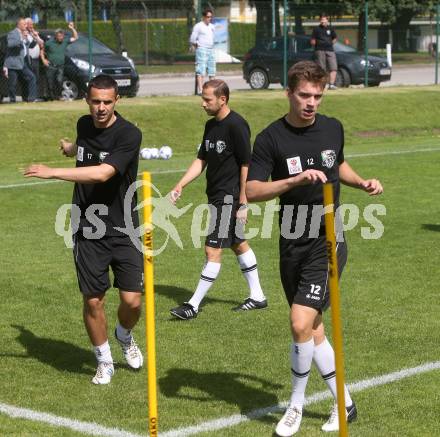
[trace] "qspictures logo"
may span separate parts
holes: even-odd
[[[165,235],[158,246],[154,248],[152,255],[156,256],[163,252],[171,240],[182,251],[185,247],[183,240],[188,241],[187,235],[189,232],[192,248],[202,248],[206,237],[212,233],[217,223],[219,223],[219,238],[226,238],[234,211],[232,196],[225,196],[221,209],[206,203],[195,205],[191,203],[178,207],[171,202],[169,195],[163,196],[160,191],[154,184],[150,184],[153,195],[137,204],[132,212],[133,200],[136,192],[145,182],[140,180],[130,185],[124,199],[124,227],[115,227],[117,231],[128,236],[140,252],[147,253],[141,238],[145,233],[160,229],[161,235]],[[319,238],[325,212],[323,205],[284,205],[281,213],[281,206],[274,200],[258,204],[250,204],[248,208],[248,221],[253,222],[253,217],[259,217],[259,226],[244,227],[237,219],[234,231],[236,235],[247,240],[256,238],[267,239],[275,238],[278,232],[278,222],[280,235],[286,239]],[[58,209],[55,220],[55,232],[63,238],[67,247],[73,247],[72,236],[79,232],[86,239],[100,239],[106,235],[107,226],[102,218],[108,215],[108,207],[103,204],[92,204],[83,212],[76,204],[64,204]],[[335,210],[335,224],[336,240],[342,242],[344,232],[359,231],[363,239],[374,240],[383,237],[385,227],[380,218],[386,215],[386,206],[374,203],[361,208],[354,204],[342,204]],[[147,230],[143,225],[135,227],[132,214],[139,214],[148,203],[152,206],[152,222]],[[186,215],[186,220],[191,213],[190,226],[177,226],[179,220]],[[81,217],[91,226],[79,227]],[[185,232],[185,239],[180,235]]]

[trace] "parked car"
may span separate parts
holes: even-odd
[[[139,77],[134,64],[130,58],[119,55],[99,40],[92,38],[92,72],[93,76],[103,73],[112,76],[118,83],[120,95],[133,97],[137,94],[139,87]],[[89,80],[89,40],[87,34],[79,33],[79,39],[67,46],[66,52],[62,95],[67,98],[74,99],[83,97],[87,89],[87,85]],[[39,95],[43,97],[47,97],[47,87],[45,73],[45,67],[40,63]],[[0,68],[3,64],[7,47],[6,33],[0,37]],[[0,76],[0,102],[4,97],[8,97],[7,80],[4,76]],[[54,31],[50,30],[42,30],[38,32],[44,41],[54,37]],[[17,95],[21,95],[21,85],[19,82],[18,86]],[[71,36],[66,32],[66,39]]]
[[[272,83],[283,83],[283,69],[284,41],[283,37],[279,37],[261,41],[245,55],[243,66],[243,77],[253,89],[265,89]],[[364,84],[365,56],[352,47],[336,41],[334,47],[338,64],[336,83],[337,87],[347,87],[351,84]],[[314,49],[310,43],[311,36],[299,35],[287,37],[288,47],[287,52],[288,60],[287,64],[288,68],[292,65],[302,60],[312,60],[314,56]],[[385,58],[376,56],[368,56],[368,85],[377,87],[381,82],[391,80],[391,68]]]

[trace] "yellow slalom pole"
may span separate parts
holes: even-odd
[[[157,390],[156,366],[155,327],[154,292],[153,252],[152,214],[151,191],[151,176],[149,172],[142,172],[143,192],[143,218],[144,232],[143,237],[144,251],[143,255],[144,265],[144,284],[146,317],[146,331],[148,378],[148,399],[149,421],[149,437],[158,436]]]
[[[346,418],[345,400],[344,391],[344,369],[343,346],[340,307],[339,284],[338,266],[336,250],[333,185],[327,182],[323,187],[325,214],[326,241],[329,267],[329,282],[332,322],[335,357],[337,393],[337,397],[339,424],[339,436],[344,437],[348,437],[348,428]]]

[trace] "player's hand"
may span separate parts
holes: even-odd
[[[68,24],[68,28],[72,30],[75,28],[74,23],[73,22],[69,22]]]
[[[69,142],[67,138],[62,138],[64,139],[60,139],[59,144],[60,144],[59,148],[62,152],[64,156],[68,157],[72,157],[76,155],[77,151],[77,149],[76,145],[70,142]]]
[[[314,184],[319,182],[326,183],[327,181],[327,176],[321,171],[313,169],[308,169],[310,170],[306,170],[293,178],[291,178],[295,181],[295,185],[309,185]]]
[[[53,178],[53,169],[45,165],[41,164],[34,164],[25,169],[24,174],[25,177],[35,177],[45,179],[49,179]]]
[[[245,208],[239,208],[236,213],[236,217],[237,221],[243,225],[245,225],[247,222],[248,209],[247,207]]]
[[[182,192],[182,188],[180,185],[176,185],[170,193],[170,199],[171,203],[176,204],[177,200],[181,197]]]
[[[41,61],[43,62],[43,63],[46,67],[49,66],[49,61],[46,59],[45,59]]]
[[[366,180],[361,183],[361,188],[365,191],[371,196],[376,195],[383,193],[383,188],[379,180],[375,179],[368,179],[370,180]]]

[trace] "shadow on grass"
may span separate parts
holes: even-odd
[[[155,285],[155,293],[159,294],[172,299],[177,303],[175,304],[181,304],[188,301],[194,292],[187,289],[179,287],[167,285]],[[203,300],[202,307],[207,304],[214,303],[225,303],[229,305],[235,306],[242,302],[247,297],[247,290],[244,290],[241,297],[237,295],[237,300],[233,300],[221,299],[214,297],[212,297],[208,294]]]
[[[272,391],[282,386],[252,375],[238,373],[216,372],[199,372],[189,369],[175,368],[169,370],[166,376],[159,379],[159,383],[161,391],[165,396],[199,402],[220,401],[236,406],[240,409],[241,414],[245,415],[252,419],[256,419],[273,424],[273,418],[266,416],[258,417],[260,414],[248,414],[259,408],[277,405],[278,401],[277,397]]]
[[[426,230],[437,232],[440,232],[440,224],[423,224],[422,227],[425,231]]]
[[[29,330],[22,326],[16,325],[10,325],[19,331],[17,341],[26,349],[28,358],[34,358],[45,364],[49,365],[57,370],[90,375],[94,374],[95,361],[95,357],[92,351],[84,349],[64,341],[47,338],[39,337]]]

